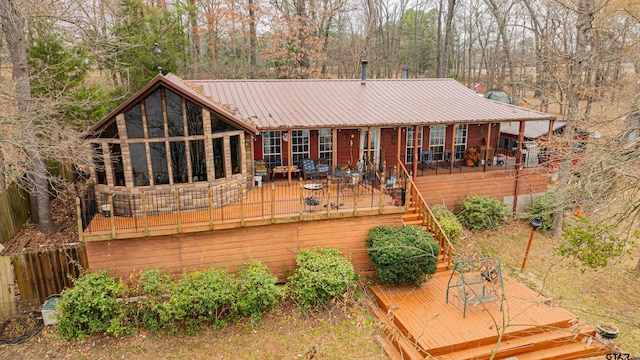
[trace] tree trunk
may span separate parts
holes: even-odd
[[[25,22],[23,15],[20,11],[22,5],[10,0],[0,0],[0,21],[9,50],[9,54],[13,67],[13,79],[15,86],[15,96],[20,117],[28,116],[30,109],[31,95],[30,82],[26,54],[25,36],[24,32]],[[48,186],[48,174],[39,150],[37,136],[31,131],[30,126],[24,126],[26,152],[28,164],[28,178],[33,178],[32,182],[26,186],[30,194],[37,197],[40,231],[47,234],[52,233],[56,231],[51,215]]]
[[[564,136],[569,145],[565,147],[565,155],[560,159],[559,172],[559,184],[555,192],[561,196],[566,193],[571,174],[572,156],[572,145],[574,134],[574,125],[579,114],[579,96],[578,91],[582,88],[583,80],[583,73],[589,62],[589,52],[593,15],[595,8],[594,0],[580,0],[577,10],[578,16],[576,25],[577,31],[575,55],[571,58],[571,68],[569,82],[567,91],[568,111]],[[557,210],[553,213],[554,223],[554,235],[559,236],[562,234],[564,213],[563,209],[567,204],[563,201],[559,201]]]
[[[640,274],[640,261],[639,259],[638,263],[637,263],[635,268],[636,272],[639,272]]]
[[[5,140],[4,132],[2,123],[0,123],[0,193],[6,189],[5,170],[5,166],[3,149],[2,147]]]
[[[257,39],[256,22],[255,7],[254,0],[248,0],[249,16],[249,20],[250,54],[250,68],[251,66],[250,74],[250,78],[256,78],[257,58]]]

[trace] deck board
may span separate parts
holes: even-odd
[[[570,329],[577,318],[567,310],[548,304],[545,299],[532,290],[510,277],[504,276],[504,288],[506,299],[504,303],[504,311],[499,310],[501,305],[497,302],[474,306],[467,306],[467,315],[463,317],[462,309],[457,306],[454,301],[446,303],[446,290],[450,275],[450,271],[438,272],[426,283],[419,288],[409,285],[392,287],[379,285],[371,288],[383,312],[392,313],[395,325],[432,356],[439,357],[457,351],[469,350],[472,354],[474,349],[485,348],[498,342],[499,329],[506,324],[502,341],[526,337],[531,335],[538,336],[541,345],[531,346],[535,351],[540,350],[552,340],[545,340],[543,333],[561,329]]]

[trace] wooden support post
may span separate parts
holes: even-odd
[[[109,208],[110,214],[110,215],[111,235],[112,239],[116,239],[116,229],[115,224],[114,209],[113,198],[113,194],[109,194],[108,200],[109,202],[110,210]]]
[[[174,189],[175,206],[176,210],[177,224],[178,233],[182,233],[182,225],[181,212],[179,200],[179,193],[177,189],[175,191]]]
[[[518,137],[517,158],[516,162],[517,164],[515,184],[514,197],[513,207],[512,211],[514,218],[517,210],[518,203],[518,199],[520,180],[521,170],[523,165],[522,161],[523,159],[522,148],[522,144],[524,140],[524,136],[525,122],[520,120],[519,132]]]
[[[550,120],[549,123],[548,134],[547,138],[547,142],[549,142],[550,141],[552,136],[553,136],[553,129],[555,121],[556,120]]]
[[[409,204],[410,204],[412,200],[412,196],[411,193],[412,189],[411,182],[407,181],[407,187],[405,191],[405,211],[408,211]],[[415,207],[414,205],[414,209],[415,211]]]
[[[493,158],[489,159],[489,150],[491,146],[491,141],[490,143],[491,136],[491,132],[492,124],[488,122],[487,127],[488,127],[487,132],[485,143],[485,149],[484,164],[483,171],[486,171],[486,167],[488,163],[488,161],[491,161],[490,165],[491,164],[493,163]]]
[[[400,130],[402,129],[399,125],[397,128],[397,153],[396,166],[398,161],[401,161],[401,150],[402,140],[401,135],[402,131]]]
[[[337,159],[337,128],[332,128],[332,138],[331,142],[332,152],[332,164],[331,164],[334,170],[337,164],[338,160]]]
[[[371,127],[367,127],[367,160],[364,166],[365,171],[367,171],[369,170],[368,166],[371,161],[371,156],[370,158],[371,152]]]
[[[246,226],[245,225],[244,212],[244,187],[241,183],[239,186],[239,191],[240,217],[240,222],[242,227]]]
[[[78,231],[79,241],[83,241],[83,232],[82,211],[80,205],[80,198],[76,197],[75,201],[76,203],[77,221]]]
[[[418,132],[419,128],[416,124],[416,126],[414,126],[413,147],[413,180],[415,183],[417,179],[418,161]]]
[[[291,174],[292,166],[292,131],[290,128],[288,131],[288,142],[287,140],[288,146],[287,144],[288,150],[288,165],[287,167],[288,177],[289,185],[291,182],[292,178]]]
[[[149,232],[148,231],[148,224],[147,207],[145,193],[143,189],[141,192],[141,199],[143,215],[143,221],[144,235],[148,237]]]
[[[209,184],[208,191],[208,198],[209,218],[209,229],[213,231],[213,217],[214,219],[213,212],[213,191],[210,185]]]
[[[456,157],[455,150],[455,142],[456,128],[456,124],[452,124],[451,148],[450,163],[450,175],[453,171],[453,169],[455,161],[455,155]],[[445,138],[446,136],[446,128],[445,130]]]

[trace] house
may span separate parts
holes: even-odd
[[[368,229],[381,224],[398,225],[408,222],[405,212],[412,211],[411,221],[429,227],[444,248],[443,259],[448,259],[448,241],[431,215],[427,204],[442,203],[449,206],[469,194],[483,194],[511,202],[516,209],[519,198],[546,191],[547,178],[544,169],[522,169],[521,157],[504,158],[502,167],[493,162],[501,123],[555,120],[552,115],[484,99],[453,79],[423,79],[367,80],[364,69],[362,80],[184,80],[173,74],[159,75],[91,128],[85,140],[95,149],[87,171],[93,184],[82,190],[77,202],[80,238],[86,243],[90,269],[110,268],[113,274],[124,277],[145,268],[166,266],[174,275],[212,264],[233,267],[252,258],[266,262],[282,278],[293,266],[297,248],[330,244],[352,254],[355,270],[363,273],[373,268],[363,246]],[[300,179],[303,159],[320,159],[329,166],[329,176]],[[272,182],[255,181],[255,160],[265,161],[276,180]],[[473,156],[471,167],[465,164]]]
[[[527,122],[554,121],[551,115],[484,99],[452,79],[377,80],[313,80],[185,80],[171,74],[158,76],[91,128],[85,139],[95,150],[86,171],[89,181],[76,198],[79,238],[85,242],[89,270],[109,269],[111,275],[127,279],[133,274],[152,268],[164,268],[175,276],[214,265],[232,269],[252,259],[264,262],[283,281],[295,267],[295,256],[300,249],[330,245],[349,255],[357,273],[365,274],[374,270],[364,245],[369,230],[376,226],[418,224],[431,232],[441,248],[438,275],[419,292],[446,291],[446,296],[411,302],[444,315],[441,330],[453,324],[473,338],[438,340],[434,345],[412,333],[406,334],[424,354],[429,351],[471,353],[480,347],[491,352],[497,339],[490,329],[477,330],[488,322],[484,306],[469,310],[469,318],[447,302],[452,279],[444,270],[451,269],[451,245],[428,206],[438,202],[452,207],[456,200],[471,194],[486,194],[509,202],[517,209],[518,200],[546,190],[547,176],[545,168],[523,168],[522,147],[512,154],[496,154],[502,124],[518,123],[518,139],[524,139]],[[552,341],[569,337],[563,328],[546,337],[546,329],[561,324],[570,329],[574,315],[520,301],[534,325],[507,333],[505,339],[515,339],[530,333],[536,340],[536,351]],[[408,322],[432,321],[432,317],[418,316],[401,300],[398,306],[391,290],[375,290],[382,308],[397,307],[395,326],[409,330]],[[329,164],[329,169],[303,169],[310,161]],[[530,344],[529,338],[501,351],[501,355]],[[398,288],[402,300],[419,293],[413,289]],[[404,349],[402,343],[384,347],[391,354]],[[587,354],[605,353],[609,348],[593,347]],[[502,308],[491,305],[492,316],[499,316]],[[594,336],[589,328],[580,337]],[[390,321],[386,314],[380,320]]]

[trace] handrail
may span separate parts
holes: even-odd
[[[423,224],[438,242],[443,252],[443,260],[449,268],[451,265],[451,254],[453,247],[448,238],[418,189],[412,178],[408,173],[403,163],[398,160],[398,166],[404,174],[410,185],[410,192],[408,200],[413,201],[416,211],[419,215],[419,218],[422,219]]]

